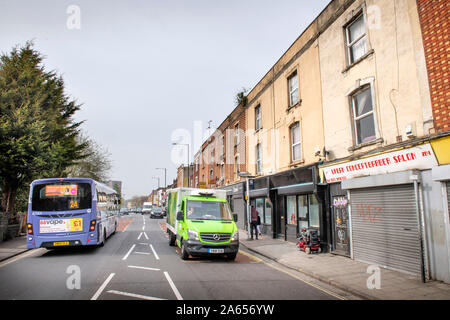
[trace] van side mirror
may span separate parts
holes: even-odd
[[[183,221],[184,219],[184,215],[183,211],[179,211],[177,214],[177,221]]]
[[[238,222],[238,214],[233,214],[233,218],[234,222]]]

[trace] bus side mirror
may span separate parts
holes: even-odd
[[[180,210],[177,214],[177,221],[183,221],[184,219],[184,213],[181,211]]]
[[[234,222],[238,222],[238,214],[233,214],[233,218]]]

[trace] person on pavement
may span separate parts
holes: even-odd
[[[251,205],[251,217],[250,230],[251,240],[253,240],[253,232],[255,232],[256,238],[257,241],[258,239],[258,232],[257,227],[258,217],[258,213],[254,205]]]

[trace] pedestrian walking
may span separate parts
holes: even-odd
[[[255,232],[256,240],[258,240],[258,232],[257,228],[258,218],[258,213],[254,205],[251,205],[251,211],[250,230],[251,240],[253,240],[253,232]]]
[[[262,235],[261,230],[261,219],[259,215],[258,214],[257,221],[257,232],[260,237]]]

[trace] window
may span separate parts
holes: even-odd
[[[262,167],[261,150],[261,143],[257,144],[255,149],[256,159],[256,172],[257,174],[262,172]]]
[[[239,126],[237,123],[235,126],[235,145],[236,147],[239,143]]]
[[[364,17],[362,12],[358,17],[345,27],[346,39],[348,62],[349,65],[353,63],[364,55],[367,51],[367,40],[364,21]]]
[[[288,79],[289,99],[289,107],[291,107],[298,103],[299,99],[298,88],[298,83],[297,70],[290,75]]]
[[[237,178],[239,178],[240,169],[239,166],[239,156],[236,156],[235,159],[235,173]]]
[[[210,149],[210,164],[214,164],[214,148],[211,144]]]
[[[225,166],[223,163],[221,166],[221,178],[223,179],[225,175]]]
[[[261,109],[259,104],[256,108],[255,106],[255,130],[260,130],[261,128]]]
[[[288,224],[296,227],[298,232],[300,232],[302,228],[320,228],[320,208],[319,203],[316,197],[312,194],[307,194],[309,195],[286,196],[286,216]]]
[[[225,153],[225,138],[222,134],[221,141],[221,157],[223,160],[223,157]]]
[[[370,86],[356,93],[351,97],[352,101],[353,121],[354,131],[356,143],[357,145],[365,143],[376,139],[375,122],[371,90]]]
[[[300,127],[299,122],[297,122],[290,127],[291,150],[291,161],[293,162],[301,160],[301,146]]]
[[[214,178],[214,173],[213,169],[210,169],[209,178],[210,182],[209,180],[209,183],[214,183],[212,182]]]

